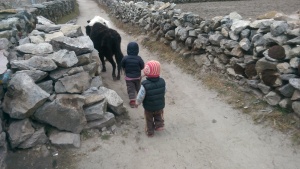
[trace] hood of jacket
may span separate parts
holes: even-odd
[[[130,42],[127,47],[127,54],[130,55],[138,55],[139,51],[139,47],[137,43],[135,42]]]

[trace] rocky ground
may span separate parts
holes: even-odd
[[[231,12],[235,11],[237,12],[246,19],[251,18],[255,18],[260,15],[273,10],[285,13],[286,14],[291,14],[300,11],[300,0],[246,0],[244,1],[233,1],[213,2],[191,3],[181,4],[177,4],[177,8],[187,12],[189,11],[198,14],[204,18],[210,19],[216,16],[223,16],[228,14]]]

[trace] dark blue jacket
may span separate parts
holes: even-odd
[[[157,111],[163,109],[165,106],[165,98],[166,84],[163,78],[157,77],[159,78],[145,78],[147,79],[143,81],[142,84],[146,91],[146,93],[145,97],[143,101],[143,106],[145,110],[150,111]]]
[[[125,73],[127,77],[132,78],[137,78],[141,76],[141,70],[144,69],[144,62],[140,56],[138,56],[139,51],[139,47],[137,43],[135,42],[130,42],[127,47],[127,53],[128,55],[123,58],[121,62],[121,65],[124,70],[125,68]]]

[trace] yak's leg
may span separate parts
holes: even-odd
[[[118,73],[117,76],[117,80],[120,80],[120,76],[121,68],[121,64],[117,64]]]
[[[105,58],[111,63],[111,64],[113,68],[112,70],[112,74],[113,80],[117,80],[116,77],[116,73],[115,72],[116,68],[116,64],[114,60],[113,59],[113,55],[110,55]]]
[[[99,56],[102,63],[102,72],[106,72],[105,60],[104,59],[104,54],[99,52]]]

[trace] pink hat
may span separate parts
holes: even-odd
[[[158,61],[152,60],[150,61],[148,61],[145,65],[144,69],[143,70],[144,74],[148,77],[159,77],[160,73],[160,63]]]

